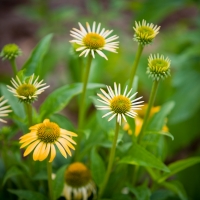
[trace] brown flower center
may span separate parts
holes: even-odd
[[[46,123],[43,123],[38,127],[37,132],[38,139],[39,139],[45,143],[53,143],[59,138],[60,134],[60,129],[59,127],[56,123],[50,122]]]
[[[91,180],[91,176],[90,172],[87,167],[83,164],[79,162],[75,162],[68,167],[65,172],[65,180],[67,184],[73,187],[77,187],[75,188],[81,187],[87,185],[90,180]]]
[[[129,111],[130,111],[131,107],[131,103],[130,99],[122,95],[118,95],[120,96],[115,96],[110,102],[110,106],[113,112],[114,111],[115,113],[124,114]]]

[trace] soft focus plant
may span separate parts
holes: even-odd
[[[70,200],[86,199],[141,200],[145,199],[158,200],[179,199],[184,200],[189,199],[181,182],[176,180],[177,173],[200,162],[200,156],[194,156],[172,162],[166,162],[167,154],[166,147],[171,143],[170,139],[175,142],[176,138],[166,126],[170,120],[170,114],[177,106],[172,99],[164,99],[160,108],[156,106],[160,86],[164,94],[168,89],[165,84],[173,75],[173,60],[170,49],[164,53],[160,54],[151,49],[147,60],[143,50],[156,41],[157,35],[161,35],[163,31],[160,27],[143,19],[142,21],[135,21],[133,38],[129,38],[130,44],[135,45],[138,51],[130,53],[134,55],[133,66],[128,66],[130,73],[126,73],[126,78],[118,73],[118,63],[113,61],[112,56],[120,57],[124,52],[119,45],[120,37],[114,34],[110,36],[113,31],[101,27],[101,23],[93,22],[92,27],[86,21],[86,28],[79,22],[79,29],[73,27],[69,33],[73,38],[67,43],[61,44],[71,46],[71,54],[67,55],[73,61],[70,67],[72,75],[78,73],[77,79],[71,78],[72,82],[59,85],[57,89],[50,90],[48,78],[44,76],[45,68],[43,62],[51,58],[47,56],[53,35],[49,34],[43,38],[33,50],[30,56],[22,66],[17,66],[15,61],[21,53],[20,48],[13,44],[6,45],[0,53],[3,60],[7,59],[10,63],[16,78],[9,77],[12,85],[1,83],[0,114],[0,122],[4,125],[0,127],[1,153],[1,168],[4,173],[1,177],[1,187],[0,198],[10,200],[18,198],[30,200],[35,199],[42,200],[49,199],[54,200],[64,198]],[[110,73],[104,65],[105,61],[113,66],[110,77],[120,76],[121,81],[113,79],[109,81],[114,83],[114,89],[105,82],[105,77],[99,76],[99,72]],[[153,85],[151,90],[147,86],[145,95],[140,89],[140,82],[143,78]],[[76,117],[75,120],[65,114],[65,109],[72,109]],[[99,78],[99,83],[90,80],[91,76],[95,77],[96,74]],[[75,72],[75,61],[80,69]],[[43,77],[45,83],[38,77]],[[50,19],[46,19],[50,25]],[[184,78],[180,79],[184,83]],[[47,168],[44,161],[46,160]]]

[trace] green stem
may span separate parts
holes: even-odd
[[[130,76],[129,89],[129,91],[132,87],[133,83],[137,68],[143,49],[145,47],[139,44],[136,55],[133,65]]]
[[[110,175],[112,168],[115,155],[115,153],[117,141],[119,131],[119,127],[120,127],[118,122],[117,121],[116,119],[116,127],[115,132],[114,139],[112,147],[110,154],[108,166],[104,179],[104,180],[100,189],[99,196],[99,200],[103,194],[109,178],[110,176]]]
[[[52,162],[49,162],[47,159],[47,168],[48,178],[48,182],[49,194],[50,200],[54,200],[54,192],[53,188],[52,173]]]
[[[158,87],[159,81],[154,81],[153,84],[151,92],[150,97],[148,104],[147,110],[145,115],[141,130],[138,137],[138,143],[141,143],[142,139],[143,138],[145,129],[147,124],[151,109],[154,103],[155,98]]]
[[[135,186],[137,179],[137,175],[139,170],[139,166],[138,165],[134,165],[136,166],[133,166],[133,170],[132,181],[132,185]]]
[[[32,127],[32,104],[26,103],[24,104],[27,115],[29,128],[31,125]]]
[[[17,68],[16,64],[15,59],[11,59],[10,62],[11,65],[14,73],[16,77],[18,71]]]
[[[89,75],[91,65],[92,61],[92,57],[90,54],[88,57],[88,60],[85,72],[83,79],[83,84],[82,93],[80,101],[79,109],[78,124],[78,128],[79,134],[77,140],[76,150],[76,154],[75,156],[77,159],[77,156],[80,150],[81,132],[81,130],[83,126],[84,122],[85,113],[85,109],[86,105],[85,104],[86,92],[87,86]]]

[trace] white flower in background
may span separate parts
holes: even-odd
[[[81,23],[79,23],[80,30],[75,28],[69,32],[71,32],[70,36],[71,35],[74,39],[69,42],[74,43],[75,43],[79,45],[79,47],[75,50],[77,51],[81,51],[80,55],[79,56],[85,55],[85,58],[90,52],[93,58],[95,58],[95,53],[96,53],[103,57],[107,60],[107,59],[106,55],[102,52],[102,50],[106,50],[112,52],[117,53],[116,50],[118,47],[119,41],[113,41],[119,38],[116,35],[108,37],[112,32],[114,30],[105,30],[105,28],[101,29],[101,24],[100,22],[96,28],[96,22],[93,22],[93,26],[91,28],[88,22],[86,22],[86,29],[83,27]]]
[[[37,99],[38,95],[42,93],[45,89],[49,87],[50,86],[44,86],[47,84],[42,82],[44,81],[42,79],[39,83],[39,80],[38,82],[39,76],[34,80],[34,74],[31,76],[26,80],[22,82],[18,77],[17,75],[16,77],[16,81],[13,77],[11,80],[11,84],[12,82],[13,87],[9,86],[7,86],[9,91],[13,93],[21,102],[27,103],[31,103],[35,101]]]

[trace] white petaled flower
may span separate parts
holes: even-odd
[[[4,100],[3,102],[4,97],[2,97],[4,96],[0,97],[0,117],[4,117],[9,115],[7,114],[13,111],[9,109],[11,107],[9,105],[5,106],[4,104],[9,100]],[[4,123],[8,123],[6,121],[0,118],[0,121]]]
[[[118,88],[116,83],[114,83],[114,90],[109,86],[107,86],[108,93],[107,93],[102,89],[100,89],[102,93],[103,94],[96,94],[102,99],[99,99],[97,100],[101,102],[106,105],[96,105],[97,109],[102,110],[106,110],[111,111],[102,116],[105,117],[111,114],[111,117],[107,120],[109,121],[113,119],[115,117],[117,117],[117,121],[121,126],[122,119],[126,121],[126,116],[128,116],[132,118],[133,118],[138,114],[134,111],[136,110],[140,110],[143,105],[139,105],[145,101],[138,101],[143,97],[139,97],[135,99],[134,99],[137,93],[131,94],[132,89],[128,92],[127,93],[128,86],[126,86],[126,87],[123,94],[121,94],[121,87],[119,83]]]
[[[119,38],[117,37],[119,36],[115,35],[108,37],[112,32],[114,30],[105,30],[105,28],[104,27],[101,31],[101,23],[99,23],[97,27],[95,22],[93,22],[93,26],[91,28],[88,22],[86,22],[86,29],[83,27],[81,23],[78,23],[81,30],[74,28],[70,32],[72,33],[70,34],[74,39],[69,42],[74,43],[75,43],[79,45],[79,47],[75,50],[78,51],[82,51],[79,56],[85,55],[85,58],[90,52],[93,58],[95,58],[95,53],[99,54],[101,56],[107,60],[107,59],[106,55],[102,52],[102,50],[106,50],[112,52],[117,53],[116,49],[118,48],[119,41],[113,41]]]
[[[26,80],[22,82],[18,77],[17,75],[16,77],[16,81],[13,77],[11,80],[11,84],[12,82],[13,87],[9,86],[7,86],[9,91],[13,93],[21,102],[30,103],[34,102],[37,99],[38,95],[42,93],[45,89],[49,87],[50,86],[44,86],[47,84],[42,82],[44,81],[42,79],[40,82],[38,81],[39,77],[38,75],[34,81],[34,74],[31,76]]]

